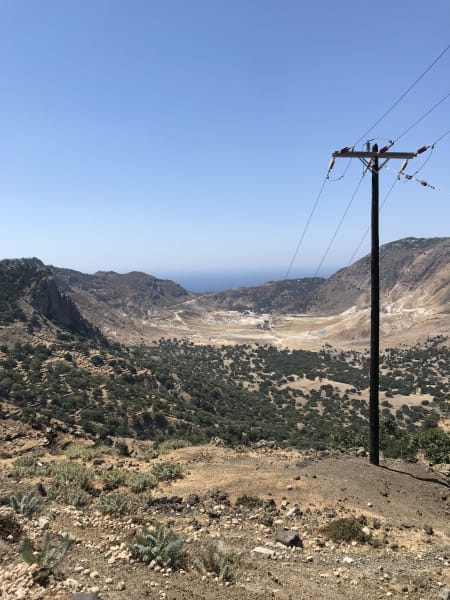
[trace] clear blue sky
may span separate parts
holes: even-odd
[[[92,273],[97,270],[139,270],[184,282],[192,275],[241,273],[241,284],[251,271],[263,278],[283,278],[323,180],[332,150],[354,143],[450,43],[450,5],[447,0],[381,0],[374,5],[359,0],[306,2],[285,0],[0,0],[0,195],[2,210],[0,257],[39,256],[44,262]],[[396,184],[381,218],[381,242],[408,236],[446,236],[450,234],[450,134],[437,147],[419,175],[443,191],[433,191],[413,182]],[[354,160],[342,181],[327,184],[290,275],[314,274],[360,178],[362,165]],[[450,91],[450,50],[369,137],[396,138]],[[347,264],[369,223],[370,178],[366,176],[319,274],[326,274]],[[450,102],[449,98],[397,143],[394,149],[412,151],[435,140],[450,129]],[[386,170],[381,174],[381,200],[395,179],[395,172]],[[339,160],[332,174],[340,175],[347,161]],[[426,154],[411,164],[410,173],[423,164]],[[368,253],[368,239],[357,256]]]

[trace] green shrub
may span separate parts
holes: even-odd
[[[90,496],[82,489],[74,485],[63,485],[56,483],[48,489],[48,494],[49,498],[57,500],[69,505],[77,507],[82,506],[86,506],[90,500]]]
[[[368,541],[362,530],[362,526],[356,519],[350,518],[341,518],[332,521],[323,528],[322,531],[328,538],[335,542],[349,542],[354,541],[363,542]]]
[[[174,438],[172,439],[168,439],[162,442],[158,446],[158,451],[162,453],[177,449],[183,448],[185,447],[192,446],[192,443],[187,440],[183,439]]]
[[[156,486],[157,480],[154,474],[150,473],[130,473],[127,479],[127,484],[131,491],[136,493],[142,492],[148,489]]]
[[[9,496],[9,502],[11,506],[16,512],[27,516],[31,516],[33,514],[38,510],[39,506],[39,499],[31,493],[29,494],[23,493],[15,494]]]
[[[113,493],[101,496],[97,505],[98,509],[103,513],[115,516],[127,513],[132,509],[133,504],[131,500],[127,495],[117,492],[113,492]]]
[[[38,462],[38,458],[31,456],[21,456],[14,461],[9,471],[9,476],[21,479],[25,479],[40,476],[47,476],[49,472],[49,466]]]
[[[15,459],[13,463],[14,465],[28,467],[35,466],[37,461],[36,457],[34,456],[26,455],[22,455]]]
[[[184,547],[184,540],[179,536],[170,528],[166,527],[162,524],[158,523],[153,531],[144,529],[141,534],[136,534],[129,546],[132,556],[138,560],[147,564],[154,560],[159,566],[168,566],[174,568],[180,568],[184,566],[186,558]]]
[[[57,484],[62,487],[75,487],[87,490],[90,488],[90,473],[81,465],[75,462],[65,461],[67,462],[54,463],[51,467],[51,473],[56,479]]]
[[[255,495],[243,494],[236,499],[236,506],[241,506],[245,507],[249,509],[254,509],[260,507],[263,503],[262,499]]]
[[[123,441],[119,441],[116,445],[116,449],[119,456],[128,457],[130,456],[130,451],[127,444]]]
[[[20,550],[21,554],[25,561],[31,564],[37,564],[41,569],[45,569],[52,571],[64,557],[70,545],[70,539],[68,535],[64,535],[59,545],[53,545],[49,532],[45,531],[40,549],[35,548],[31,542],[27,537],[23,539]]]
[[[209,544],[205,550],[200,554],[198,559],[194,562],[194,568],[200,572],[205,573],[212,573],[224,581],[230,582],[235,581],[237,574],[237,568],[239,564],[237,557],[220,550],[215,544]]]
[[[152,473],[158,481],[169,481],[177,479],[182,477],[182,470],[181,466],[177,463],[167,462],[156,463],[152,468]]]
[[[64,452],[68,459],[78,459],[91,460],[95,458],[98,458],[106,454],[110,453],[110,449],[107,445],[91,446],[86,446],[82,444],[78,443],[72,443],[66,448]]]
[[[417,443],[419,447],[424,453],[425,458],[434,464],[441,463],[450,463],[450,435],[438,428],[429,428],[420,432],[417,436]]]
[[[129,473],[126,469],[114,468],[107,471],[102,472],[102,479],[106,487],[104,488],[112,490],[117,488],[125,484],[129,476]]]

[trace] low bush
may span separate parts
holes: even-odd
[[[133,502],[127,495],[117,492],[113,492],[113,493],[101,496],[97,505],[98,509],[103,513],[115,516],[121,515],[127,513],[131,510],[133,506]]]
[[[26,537],[23,539],[20,550],[21,554],[25,561],[31,564],[37,564],[41,569],[45,569],[52,571],[64,557],[70,545],[70,539],[68,535],[63,536],[60,544],[54,546],[50,534],[47,530],[44,534],[41,546],[39,549],[34,546],[30,540]]]
[[[236,506],[242,506],[249,509],[254,509],[260,507],[263,503],[262,499],[255,495],[243,494],[236,499]]]
[[[177,449],[183,448],[185,447],[192,446],[192,444],[189,440],[174,438],[172,439],[168,439],[162,442],[158,446],[158,451],[162,453]]]
[[[213,573],[220,579],[227,582],[233,582],[237,577],[237,570],[240,562],[236,556],[220,550],[220,548],[216,545],[211,543],[207,547],[199,556],[199,558],[195,561],[194,566],[195,569],[202,573]]]
[[[38,510],[39,506],[39,499],[32,494],[18,493],[9,496],[9,502],[12,508],[18,513],[22,514],[26,516],[30,516]]]
[[[184,546],[184,540],[179,536],[170,528],[158,523],[152,531],[144,529],[141,534],[135,535],[129,546],[130,551],[133,557],[140,561],[148,564],[153,561],[160,566],[168,566],[174,568],[180,568],[185,565],[186,557]]]
[[[167,481],[174,480],[178,478],[182,478],[182,469],[180,464],[171,462],[162,462],[154,465],[152,469],[152,473],[158,481]]]
[[[328,538],[335,542],[349,542],[354,541],[363,542],[367,541],[367,539],[363,532],[361,523],[352,518],[341,518],[332,521],[323,528],[322,531]]]
[[[156,486],[157,484],[157,479],[154,474],[150,473],[130,473],[127,479],[127,485],[131,491],[135,493],[139,493]]]
[[[110,453],[111,451],[109,447],[105,445],[93,446],[86,446],[82,444],[78,443],[72,443],[65,449],[64,454],[70,459],[83,459],[89,461],[100,457]]]
[[[74,487],[86,490],[90,489],[90,481],[91,477],[90,472],[86,470],[83,466],[77,463],[69,461],[64,461],[66,462],[54,463],[51,467],[50,474],[54,476],[58,485],[62,487]]]
[[[125,469],[118,468],[114,468],[107,471],[102,472],[102,479],[105,485],[105,489],[113,490],[121,486],[126,484],[129,476],[129,472]]]
[[[74,485],[64,485],[56,483],[48,489],[48,494],[49,498],[54,499],[75,507],[86,506],[90,500],[89,494],[84,490]]]
[[[49,467],[39,462],[36,457],[28,456],[21,456],[14,461],[9,471],[9,475],[14,478],[23,479],[31,478],[39,476],[47,476],[49,472]]]

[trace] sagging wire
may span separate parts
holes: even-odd
[[[316,270],[313,277],[317,277],[329,252],[336,237],[354,200],[358,192],[367,171],[367,169],[365,169],[347,205],[343,214],[333,235],[326,249]]]
[[[361,142],[388,114],[392,111],[421,80],[432,68],[446,53],[450,48],[450,43],[436,58],[419,76],[408,88],[376,121],[355,143],[355,146]]]
[[[430,114],[439,106],[446,100],[450,97],[450,91],[442,98],[432,107],[425,113],[420,117],[410,126],[398,136],[395,138],[394,142],[396,143],[408,133]],[[445,135],[442,137],[445,137],[446,133]]]
[[[301,235],[299,241],[295,250],[284,278],[286,280],[288,279],[293,265],[295,260],[302,245],[303,241],[308,229],[318,204],[321,197],[326,184],[328,180],[328,174],[332,167],[329,167],[327,175],[324,179],[321,186],[313,206]]]
[[[317,277],[330,250],[334,241],[353,202],[358,192],[367,171],[367,169],[365,169],[354,191],[350,200],[347,205],[345,210],[332,237],[321,259],[319,264],[312,277],[315,278]],[[312,323],[306,335],[308,337],[311,333],[314,327],[314,323]]]

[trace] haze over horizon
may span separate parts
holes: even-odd
[[[382,144],[401,137],[392,150],[414,151],[441,138],[433,149],[411,161],[406,172],[433,185],[436,190],[413,181],[395,180],[400,161],[391,161],[381,173],[380,200],[388,198],[381,217],[381,243],[407,237],[448,236],[450,181],[448,158],[450,152],[448,82],[450,52],[446,52],[406,95],[402,95],[448,46],[450,7],[446,1],[379,3],[376,13],[354,0],[338,6],[328,0],[311,5],[264,0],[256,6],[249,2],[184,2],[100,1],[93,5],[45,0],[3,3],[0,9],[0,63],[2,70],[0,159],[3,167],[0,188],[3,205],[0,257],[37,256],[46,263],[90,273],[100,270],[138,271],[203,286],[204,274],[215,274],[234,285],[249,285],[271,279],[283,279],[320,190],[332,151],[355,142],[399,98],[399,103],[367,136]],[[370,220],[370,177],[357,189],[363,167],[358,161],[337,160],[330,182],[326,184],[289,276],[293,278],[313,275],[326,276],[369,252],[369,238],[359,245]]]

